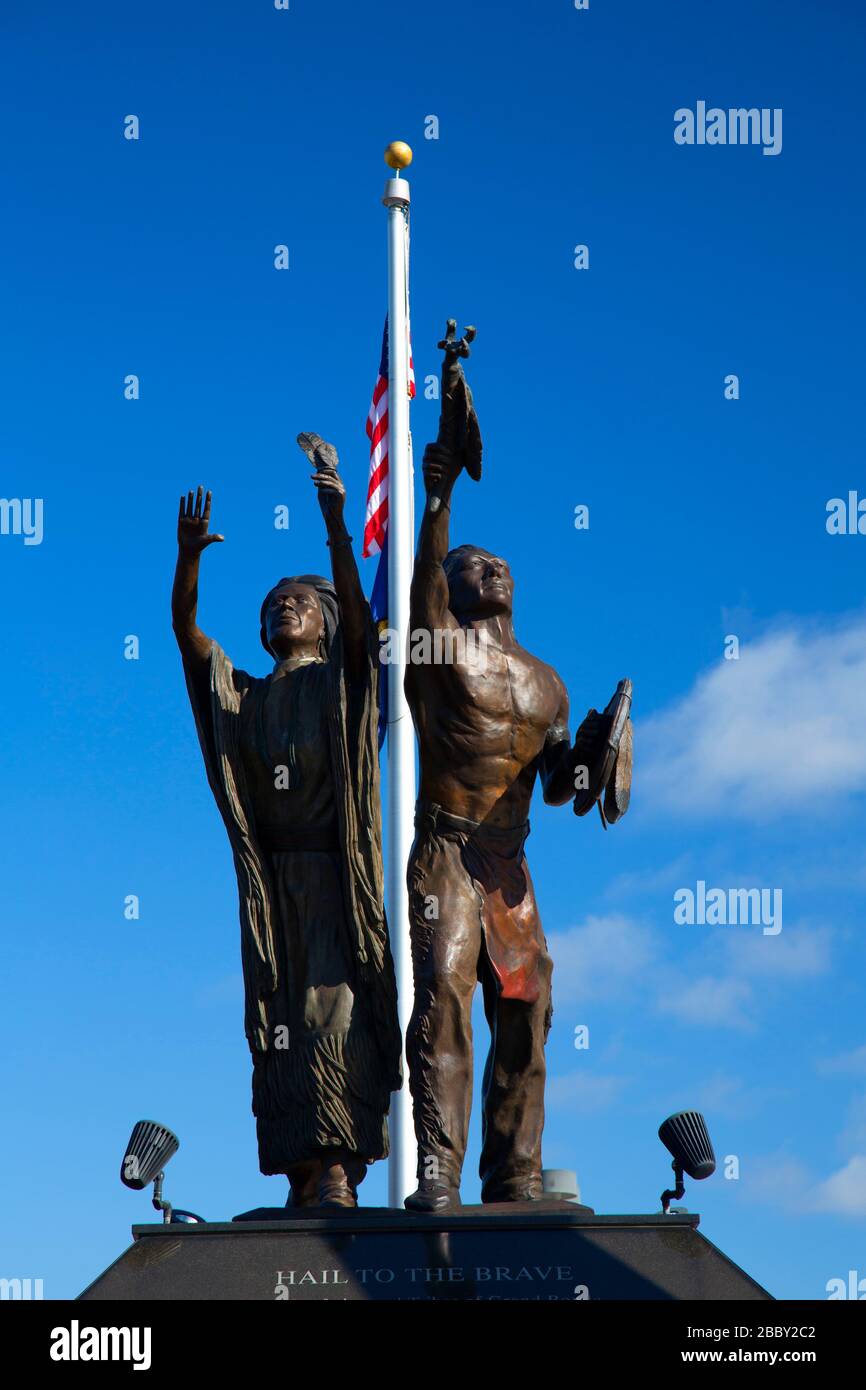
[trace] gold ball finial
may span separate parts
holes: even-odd
[[[405,169],[412,163],[413,155],[411,147],[403,141],[393,141],[386,148],[384,155],[385,162],[391,168],[396,170]]]

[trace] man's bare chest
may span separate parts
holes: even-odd
[[[450,673],[451,697],[467,715],[475,714],[484,722],[492,724],[506,724],[526,732],[545,732],[555,720],[561,701],[561,689],[557,677],[550,668],[520,648],[503,651],[489,644],[477,652],[473,658],[455,663]]]

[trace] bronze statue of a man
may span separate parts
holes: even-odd
[[[407,666],[406,691],[420,743],[420,785],[415,838],[408,868],[415,1002],[406,1040],[418,1149],[418,1190],[405,1201],[410,1210],[435,1211],[458,1205],[472,1097],[471,1002],[479,979],[492,1040],[483,1081],[483,1145],[480,1167],[484,1203],[540,1198],[545,1045],[552,1017],[550,962],[524,850],[532,791],[538,776],[547,803],[560,806],[575,798],[576,768],[597,768],[610,730],[610,717],[591,710],[571,744],[567,690],[555,670],[519,645],[512,624],[513,580],[506,560],[474,544],[450,549],[449,522],[452,488],[462,469],[480,477],[481,442],[472,399],[456,358],[460,353],[450,322],[443,382],[443,422],[438,443],[428,445],[423,459],[427,501],[418,540],[411,595],[410,631],[474,631],[475,642],[451,643],[453,662]]]
[[[377,738],[378,637],[361,586],[343,516],[344,493],[334,449],[315,435],[301,435],[298,441],[317,469],[313,476],[328,531],[333,583],[315,574],[283,579],[265,596],[260,615],[261,641],[275,665],[263,680],[234,667],[219,645],[203,634],[196,621],[199,556],[223,536],[208,534],[212,495],[181,498],[178,526],[179,554],[172,598],[173,621],[208,777],[231,844],[239,891],[246,1033],[253,1059],[252,1093],[262,1173],[287,1173],[294,1205],[355,1206],[357,1188],[369,1163],[388,1154],[387,1114],[391,1092],[400,1086],[400,1042],[394,975],[383,906]]]

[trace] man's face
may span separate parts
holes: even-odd
[[[265,628],[268,645],[280,661],[302,653],[316,654],[325,630],[324,618],[317,593],[311,586],[297,583],[291,583],[278,587],[271,596],[265,615]]]
[[[510,615],[512,611],[514,585],[510,570],[505,560],[481,549],[471,549],[461,555],[449,575],[449,607],[458,618],[482,618],[501,614]]]

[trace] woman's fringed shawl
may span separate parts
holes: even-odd
[[[356,681],[346,682],[340,625],[331,633],[325,685],[328,701],[328,724],[347,922],[352,933],[351,950],[357,965],[357,990],[363,994],[381,1057],[382,1080],[392,1092],[401,1086],[401,1037],[397,1013],[396,985],[384,910],[377,731],[378,710],[379,640],[371,617],[366,632],[364,670]],[[210,720],[200,708],[193,682],[186,679],[208,778],[229,836],[238,883],[243,974],[245,986],[245,1030],[252,1052],[269,1051],[272,999],[279,986],[279,953],[275,936],[273,892],[267,858],[256,841],[255,811],[250,800],[239,743],[239,717],[244,691],[264,682],[235,669],[217,642],[213,642],[210,661]]]

